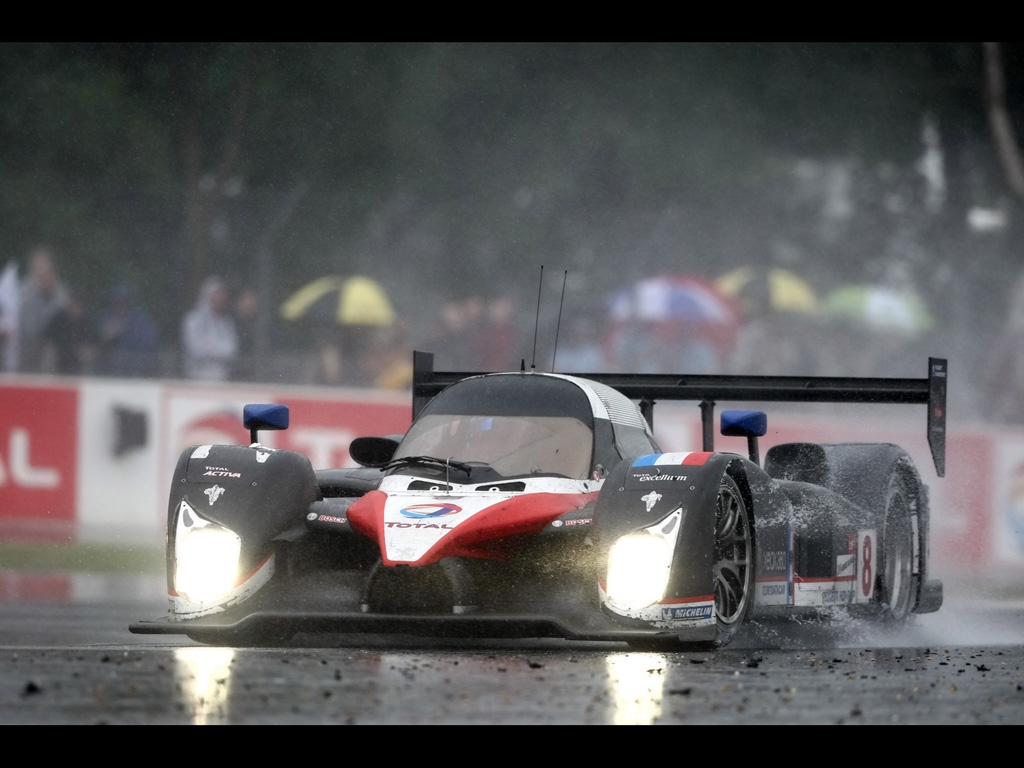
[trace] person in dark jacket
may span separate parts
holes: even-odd
[[[49,321],[40,337],[47,350],[44,360],[44,372],[62,375],[85,375],[91,373],[96,347],[96,337],[89,322],[87,306],[83,298],[70,290],[63,306]]]
[[[111,290],[108,306],[99,321],[98,338],[100,347],[99,358],[96,365],[96,373],[105,376],[134,378],[155,376],[159,373],[160,332],[154,317],[141,306],[136,290],[128,283],[121,283]]]

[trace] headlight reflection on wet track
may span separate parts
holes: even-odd
[[[198,725],[224,723],[229,722],[228,701],[231,684],[231,671],[234,658],[234,650],[227,648],[203,647],[186,647],[175,650],[176,673],[183,711],[192,718],[192,723]]]
[[[657,721],[662,713],[662,705],[668,660],[662,653],[616,653],[607,657],[607,668],[612,709],[610,713],[611,723],[618,725],[630,725],[651,724]]]

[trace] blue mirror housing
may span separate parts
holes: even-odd
[[[763,436],[767,431],[767,417],[765,412],[750,410],[724,410],[721,415],[721,434],[727,436],[742,436],[746,437],[757,436]]]
[[[245,428],[249,429],[252,443],[257,442],[257,433],[259,429],[282,430],[287,429],[289,425],[289,406],[278,404],[246,404],[243,409],[243,424]]]
[[[760,463],[757,437],[765,435],[767,428],[767,418],[765,413],[761,411],[745,410],[724,410],[721,415],[721,434],[728,436],[742,436],[747,438],[748,451],[750,460],[756,464]]]

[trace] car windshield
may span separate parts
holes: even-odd
[[[509,477],[540,473],[561,475],[576,479],[586,479],[589,473],[592,459],[593,437],[591,430],[577,418],[565,416],[499,416],[438,414],[424,416],[412,427],[395,454],[395,460],[407,456],[428,456],[486,463],[502,476]]]

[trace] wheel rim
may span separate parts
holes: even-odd
[[[745,614],[749,600],[752,573],[751,560],[751,532],[746,507],[736,488],[724,484],[719,493],[716,522],[714,558],[714,597],[718,621],[731,626],[741,620]]]

